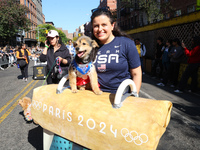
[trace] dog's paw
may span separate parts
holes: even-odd
[[[77,93],[79,91],[76,89],[72,89],[72,91],[71,89],[72,93]]]
[[[97,90],[99,91],[94,91],[95,94],[100,95],[103,93],[101,90]]]
[[[79,90],[85,90],[85,87],[80,87]]]

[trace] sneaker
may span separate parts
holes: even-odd
[[[161,86],[164,87],[166,85],[162,83],[158,83],[157,86]]]
[[[175,93],[183,93],[183,91],[176,89],[178,90],[174,90]]]
[[[4,70],[4,68],[0,67],[1,70]]]
[[[172,85],[169,86],[173,88],[175,87],[172,83]]]
[[[22,80],[25,81],[25,77],[24,76]]]
[[[26,82],[29,80],[26,78],[25,81]]]

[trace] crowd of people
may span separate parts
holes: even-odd
[[[164,43],[162,37],[158,37],[157,42],[157,44],[155,56],[155,61],[152,68],[152,76],[154,79],[157,75],[160,80],[162,80],[163,81],[157,84],[159,86],[165,86],[169,83],[170,83],[170,87],[176,88],[177,89],[173,92],[179,93],[183,93],[186,88],[188,80],[191,76],[192,80],[189,89],[190,92],[195,92],[197,91],[198,79],[198,69],[200,65],[200,36],[195,36],[197,37],[193,37],[191,41],[191,45],[192,49],[190,50],[187,49],[183,41],[181,43],[178,38],[174,38],[173,40],[169,39]],[[185,57],[186,56],[188,60],[188,65],[179,82],[178,81],[179,72],[180,68],[180,65]]]
[[[17,59],[18,52],[22,47],[22,45],[20,45],[15,47],[11,46],[0,47],[0,70],[4,70],[14,66],[17,66],[18,62],[18,57]],[[39,57],[43,50],[43,49],[44,48],[40,47],[31,46],[33,47],[28,47],[26,46],[28,45],[24,44],[26,50],[30,53],[28,57],[27,61],[31,60],[35,62],[35,63],[39,61]]]

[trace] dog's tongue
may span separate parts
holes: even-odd
[[[79,58],[80,57],[81,57],[84,53],[85,52],[80,52],[77,54]]]

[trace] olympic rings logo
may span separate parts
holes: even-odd
[[[121,135],[125,138],[126,141],[130,143],[131,142],[133,142],[137,145],[142,145],[143,143],[147,143],[148,141],[148,136],[147,135],[143,133],[139,135],[138,134],[136,131],[133,131],[129,132],[129,130],[125,128],[124,127],[121,131]]]
[[[33,100],[32,103],[33,108],[38,110],[42,108],[42,102],[40,102]]]

